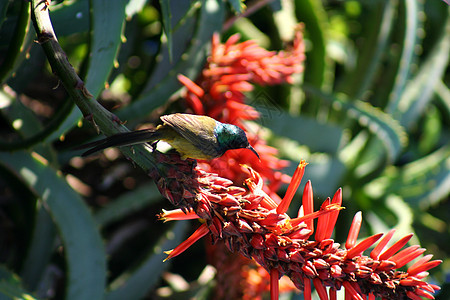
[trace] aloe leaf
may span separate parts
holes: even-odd
[[[54,153],[50,145],[42,143],[42,140],[51,134],[65,117],[68,110],[74,105],[70,102],[64,105],[44,128],[34,113],[22,104],[19,100],[2,90],[0,90],[0,102],[3,108],[7,108],[2,111],[2,115],[9,121],[11,125],[22,138],[18,140],[5,142],[0,139],[0,150],[7,151],[12,151],[36,146],[35,150],[48,159],[54,158]]]
[[[88,91],[93,95],[93,99],[96,99],[104,88],[106,82],[115,64],[115,61],[122,38],[122,30],[125,20],[125,12],[126,0],[111,1],[103,0],[91,0],[91,27],[90,54],[87,73],[85,81],[85,85]],[[71,112],[57,130],[50,135],[47,140],[53,140],[58,138],[76,125],[81,117],[81,113],[75,106]]]
[[[1,112],[8,121],[16,131],[20,131],[22,136],[27,137],[31,136],[37,131],[42,130],[42,125],[36,117],[34,113],[30,110],[21,102],[15,97],[9,93],[6,92],[4,88],[0,90],[0,100],[2,108],[8,108]]]
[[[192,43],[186,55],[182,57],[182,60],[175,65],[165,78],[160,81],[149,91],[143,94],[128,106],[116,113],[122,120],[141,118],[146,116],[154,109],[166,103],[170,96],[180,89],[181,85],[175,76],[180,73],[190,78],[194,79],[198,74],[201,67],[205,60],[209,46],[211,37],[214,32],[220,30],[222,25],[225,11],[222,1],[204,0],[201,6],[200,17],[195,35],[192,39]]]
[[[160,250],[167,250],[175,248],[182,240],[188,227],[189,223],[178,221],[170,231],[166,232],[165,236],[159,240],[156,246],[148,254],[147,258],[142,262],[138,268],[124,274],[111,283],[109,292],[106,297],[107,300],[132,299],[142,299],[159,281],[163,272],[170,266],[170,262],[163,262],[167,255]]]
[[[25,57],[25,51],[24,50],[30,42],[29,36],[31,36],[30,31],[30,9],[28,3],[21,1],[21,5],[16,26],[13,30],[14,32],[12,39],[9,44],[7,53],[4,58],[3,56],[2,63],[0,67],[0,82],[4,82],[17,68],[19,64]]]
[[[0,4],[0,27],[1,27],[6,18],[6,14],[8,7],[8,6],[10,3],[10,1],[1,1]]]
[[[386,175],[392,180],[386,193],[392,193],[400,196],[412,206],[416,208],[425,209],[444,199],[450,192],[450,172],[448,167],[450,164],[450,146],[445,146],[426,156],[418,160],[412,162],[400,168],[393,170]]]
[[[43,158],[26,152],[5,153],[0,151],[0,163],[24,183],[43,203],[48,209],[57,227],[64,245],[68,268],[68,277],[66,291],[66,299],[103,299],[106,280],[106,259],[101,238],[97,230],[96,225],[87,207],[79,196],[56,171],[51,168]]]
[[[122,39],[122,31],[125,20],[125,8],[128,1],[126,0],[115,1],[101,0],[91,0],[91,11],[92,25],[90,55],[91,55],[88,66],[88,70],[85,81],[86,87],[95,99],[103,89],[107,79],[115,63],[116,56]]]
[[[348,116],[357,120],[359,124],[365,127],[378,138],[378,140],[384,145],[387,155],[388,162],[393,162],[399,155],[405,146],[407,145],[408,137],[403,127],[400,126],[398,122],[389,115],[365,102],[360,101],[356,101],[352,103],[348,102],[344,102],[343,108],[347,111]]]
[[[405,14],[401,14],[401,20],[405,25],[402,47],[403,47],[396,75],[395,82],[389,97],[389,101],[386,112],[390,113],[395,112],[398,108],[399,103],[407,83],[411,76],[411,68],[417,56],[415,52],[415,47],[418,41],[417,34],[422,24],[418,17],[422,5],[415,0],[400,1],[405,4]]]
[[[24,266],[20,274],[25,286],[31,290],[35,291],[38,287],[42,275],[49,261],[54,250],[54,242],[56,235],[56,229],[51,217],[45,208],[41,205],[39,205],[36,213],[37,215],[33,230],[33,235],[27,256],[24,259]],[[39,256],[39,260],[35,258]]]
[[[369,18],[366,22],[368,30],[364,33],[365,39],[361,53],[358,57],[358,61],[355,70],[348,75],[346,84],[343,88],[343,92],[353,98],[361,99],[364,94],[369,88],[374,81],[377,70],[381,67],[383,56],[387,48],[388,42],[391,35],[391,31],[393,27],[394,15],[397,5],[398,0],[396,0],[377,2],[376,4],[378,8]]]
[[[169,61],[172,62],[173,43],[172,36],[172,17],[170,7],[170,0],[159,0],[160,4],[162,13],[162,21],[164,30],[167,40],[167,44],[169,56]]]
[[[98,211],[95,216],[95,220],[99,226],[103,227],[110,223],[120,219],[129,214],[136,211],[140,210],[144,207],[149,205],[161,199],[161,195],[157,189],[155,185],[145,185],[135,189],[125,194],[120,196],[107,206]]]
[[[326,75],[330,70],[330,63],[326,53],[326,42],[325,38],[328,22],[326,13],[321,1],[307,0],[297,0],[295,3],[295,12],[297,19],[305,24],[305,30],[307,33],[307,38],[312,41],[313,49],[307,55],[306,66],[307,72],[305,72],[305,82],[319,88],[330,85],[329,79],[327,81]]]
[[[167,43],[162,43],[160,51],[157,59],[157,63],[152,70],[152,74],[149,77],[141,93],[141,95],[136,101],[145,94],[151,93],[153,89],[163,81],[170,77],[169,72],[173,74],[173,70],[182,60],[182,56],[189,50],[189,46],[193,38],[196,38],[195,33],[198,32],[196,26],[199,26],[196,23],[195,12],[198,12],[201,6],[195,4],[189,5],[172,2],[172,5],[178,8],[172,11],[172,22],[178,24],[173,27],[173,47],[172,62],[170,59]]]
[[[58,7],[51,12],[51,17],[55,32],[59,36],[65,36],[70,35],[75,33],[88,32],[90,24],[89,13],[89,0],[80,0],[78,1],[65,1]]]
[[[263,126],[270,128],[277,136],[282,136],[287,137],[298,142],[302,145],[308,146],[313,152],[325,152],[331,154],[336,154],[343,143],[343,129],[336,125],[319,123],[317,120],[303,116],[292,116],[284,112],[272,112],[271,116],[262,114],[261,122]]]
[[[435,91],[438,97],[437,98],[444,109],[444,113],[442,113],[447,115],[445,116],[450,116],[450,91],[443,81],[439,80],[436,85],[435,87]]]
[[[0,300],[7,299],[28,300],[32,300],[36,299],[22,287],[21,281],[19,277],[5,268],[0,266]]]
[[[404,128],[394,119],[390,115],[385,113],[381,110],[365,102],[354,100],[353,102],[345,101],[334,95],[328,95],[310,87],[304,86],[305,90],[331,103],[335,109],[345,111],[348,117],[356,120],[359,124],[367,129],[378,138],[378,139],[384,146],[388,161],[391,162],[395,160],[407,144],[408,138]]]
[[[450,28],[450,8],[446,23],[442,29],[442,31],[439,39],[428,56],[426,60],[420,68],[418,73],[408,84],[399,102],[397,109],[393,114],[398,116],[401,124],[406,127],[409,128],[417,123],[418,118],[422,115],[427,104],[431,101],[436,84],[439,82],[445,71],[448,65],[450,49],[450,40],[449,36]]]

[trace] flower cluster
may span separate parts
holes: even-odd
[[[302,206],[296,218],[290,218],[286,212],[303,176],[306,164],[303,160],[294,174],[285,196],[279,204],[264,192],[262,177],[250,167],[242,167],[249,177],[245,182],[248,190],[234,185],[231,181],[201,170],[193,161],[182,161],[176,156],[160,155],[162,168],[149,174],[154,178],[161,193],[176,205],[181,205],[180,209],[172,211],[164,211],[160,216],[164,221],[201,218],[205,221],[188,239],[173,250],[167,252],[169,259],[180,254],[196,241],[204,236],[209,235],[213,243],[223,239],[229,250],[256,261],[270,273],[270,287],[272,299],[277,299],[279,291],[278,280],[283,275],[287,275],[298,289],[303,290],[306,299],[310,299],[312,284],[322,299],[336,299],[336,291],[344,287],[349,299],[359,299],[380,297],[386,299],[418,299],[422,296],[433,300],[432,294],[440,288],[421,280],[428,275],[427,270],[435,267],[443,261],[431,259],[432,255],[427,255],[417,261],[405,271],[399,269],[422,254],[425,250],[416,245],[401,250],[413,235],[407,235],[386,249],[387,243],[391,240],[394,230],[385,235],[377,234],[356,243],[362,221],[360,212],[356,214],[344,248],[330,238],[343,202],[341,188],[337,191],[332,199],[326,199],[318,211],[314,211],[312,186],[309,180],[306,185],[302,197]],[[369,256],[362,255],[364,251],[379,241]],[[317,217],[317,225],[314,229],[313,221]]]
[[[258,136],[259,127],[256,125],[250,130],[244,121],[258,119],[260,115],[251,105],[253,101],[245,103],[245,93],[254,90],[254,84],[261,85],[271,85],[294,82],[292,75],[303,72],[303,62],[305,58],[302,31],[302,25],[299,24],[292,45],[288,50],[277,52],[265,50],[254,41],[239,42],[240,36],[236,34],[230,37],[225,43],[221,43],[217,34],[213,35],[211,51],[208,61],[201,75],[195,83],[182,75],[178,76],[179,81],[188,89],[184,97],[189,107],[194,113],[201,115],[208,115],[222,122],[236,125],[244,129],[251,144],[259,154],[261,159],[259,160],[249,151],[241,150],[229,151],[220,158],[209,162],[199,162],[201,168],[210,172],[218,173],[222,177],[232,180],[234,184],[241,185],[247,177],[240,167],[242,163],[248,164],[260,173],[266,183],[265,190],[277,203],[281,200],[276,193],[281,184],[289,182],[290,177],[279,171],[288,165],[287,161],[278,159],[276,149],[267,145],[265,141]],[[221,299],[251,296],[251,299],[257,299],[264,291],[266,286],[265,282],[269,280],[266,272],[252,260],[246,260],[237,254],[227,254],[230,264],[228,268],[224,268],[223,257],[217,260],[211,259],[210,263],[215,266],[218,271],[216,280],[222,280],[223,284],[218,284],[215,297]],[[219,243],[214,246],[214,253],[224,253],[228,251],[223,244]],[[264,105],[266,109],[274,109],[272,101],[264,100],[257,105]],[[236,272],[226,272],[225,269],[240,270]],[[211,250],[209,244],[206,251]],[[236,286],[244,287],[239,290]],[[292,287],[288,283],[287,288]]]
[[[273,85],[287,82],[291,84],[293,74],[303,72],[304,46],[300,25],[290,50],[276,52],[267,50],[257,45],[255,41],[251,40],[239,43],[240,36],[236,34],[231,36],[225,43],[221,43],[217,34],[213,35],[211,53],[208,62],[196,84],[183,75],[178,76],[179,81],[188,89],[185,98],[189,106],[196,114],[209,116],[221,122],[237,125],[245,130],[250,143],[260,155],[260,161],[247,151],[228,151],[223,157],[207,163],[202,163],[202,167],[206,170],[218,173],[220,176],[231,179],[236,183],[240,183],[245,179],[240,170],[240,164],[245,163],[256,169],[263,177],[268,184],[268,192],[272,197],[276,197],[275,193],[283,182],[287,182],[290,178],[277,171],[286,167],[288,162],[276,158],[277,150],[267,145],[264,140],[258,138],[255,130],[249,130],[244,121],[259,119],[259,113],[251,106],[245,103],[245,92],[253,91],[253,84],[264,85]]]
[[[231,299],[254,300],[262,300],[264,295],[267,295],[270,290],[270,277],[266,270],[251,260],[237,253],[230,252],[224,245],[222,240],[213,245],[209,236],[206,236],[205,243],[207,243],[206,249],[208,262],[216,268],[217,272],[214,279],[216,283],[216,287],[214,293],[214,299]],[[280,294],[286,292],[294,291],[296,289],[293,283],[287,276],[282,276],[279,281],[279,288]]]

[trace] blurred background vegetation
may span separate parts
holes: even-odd
[[[220,32],[223,40],[238,31],[244,40],[253,39],[266,49],[279,51],[292,39],[295,24],[304,23],[306,54],[305,71],[291,84],[257,88],[247,95],[248,103],[260,110],[269,144],[280,150],[280,157],[292,161],[284,173],[291,175],[299,160],[309,161],[305,177],[312,180],[317,203],[343,186],[345,210],[337,223],[335,239],[343,244],[354,213],[361,210],[364,218],[362,237],[396,228],[398,237],[413,232],[415,241],[445,263],[431,271],[431,281],[443,287],[437,299],[449,299],[450,267],[450,202],[450,94],[449,89],[450,17],[448,5],[444,1],[387,0],[365,1],[290,0],[280,1],[245,1],[246,9],[238,0],[170,1],[120,0],[114,1],[51,1],[50,14],[59,42],[88,89],[99,102],[126,122],[128,128],[156,121],[161,114],[185,110],[176,74],[182,74],[194,80],[200,73],[207,57],[213,32]],[[0,203],[0,299],[33,297],[55,299],[141,299],[194,297],[212,299],[213,276],[209,276],[205,251],[200,241],[179,257],[163,264],[163,250],[171,249],[186,238],[195,222],[164,224],[154,217],[163,209],[172,209],[147,176],[123,157],[117,149],[109,149],[101,155],[82,159],[73,148],[96,137],[97,133],[89,122],[82,122],[81,114],[54,75],[39,44],[30,19],[29,1],[1,0],[0,5]]]

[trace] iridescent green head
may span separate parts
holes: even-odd
[[[216,121],[216,125],[214,131],[219,145],[222,151],[224,152],[231,149],[239,149],[244,148],[249,149],[259,158],[259,154],[255,150],[249,143],[246,135],[244,131],[240,127],[230,124],[226,124]]]

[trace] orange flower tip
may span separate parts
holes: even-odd
[[[277,209],[277,213],[281,214],[286,213],[295,194],[299,186],[301,181],[304,174],[305,169],[304,169],[307,164],[303,159],[299,164],[292,178],[292,180],[281,203],[278,205]]]
[[[414,290],[415,294],[420,295],[418,296],[424,297],[428,299],[435,299],[433,295],[430,294],[430,293],[419,288],[418,288]]]
[[[163,222],[164,223],[168,222],[169,220],[167,218],[160,216],[162,215],[157,215],[157,218],[158,220]]]
[[[333,203],[331,204],[327,206],[326,205],[326,210],[339,210],[339,211],[347,208],[344,208],[346,207],[339,205],[341,204],[335,203]]]
[[[250,172],[252,170],[250,166],[246,164],[239,164],[243,169],[249,171]]]
[[[327,214],[333,211],[337,211],[343,209],[345,209],[345,207],[340,206],[337,204],[330,204],[321,209],[321,210],[295,218],[289,220],[292,226],[292,227],[296,226],[303,222],[317,218],[320,216]]]
[[[424,282],[421,281],[420,289],[422,289],[429,292],[430,293],[435,293],[440,290],[440,287],[436,286],[438,285],[431,284]]]
[[[436,267],[442,263],[444,261],[440,260],[433,260],[435,261],[430,261],[414,267],[414,266],[408,269],[407,272],[409,275],[413,276],[420,273],[424,272]]]
[[[299,167],[303,168],[307,166],[309,163],[308,164],[305,160],[301,160],[299,164]]]
[[[389,248],[382,253],[379,257],[379,260],[387,260],[404,246],[405,246],[412,237],[413,235],[413,233],[412,233],[405,236],[395,243]]]
[[[187,77],[181,74],[178,74],[177,77],[178,80],[191,92],[200,98],[202,98],[204,95],[204,90],[199,86]]]
[[[165,251],[163,252],[169,256],[167,257],[162,261],[165,262],[173,257],[171,254],[173,253],[173,249],[171,250]]]
[[[200,217],[192,210],[185,212],[184,211],[180,209],[170,210],[169,211],[162,209],[162,213],[157,215],[158,219],[164,222],[164,223],[169,221],[180,220],[186,220],[199,219]]]
[[[429,284],[430,287],[435,291],[440,291],[441,289],[441,287],[437,285],[433,284]]]
[[[425,278],[429,276],[429,272],[424,271],[426,272],[421,272],[417,274],[415,274],[415,277],[419,279],[421,279]]]
[[[332,200],[332,203],[336,203],[341,204],[342,202],[342,188],[339,188],[336,192]]]

